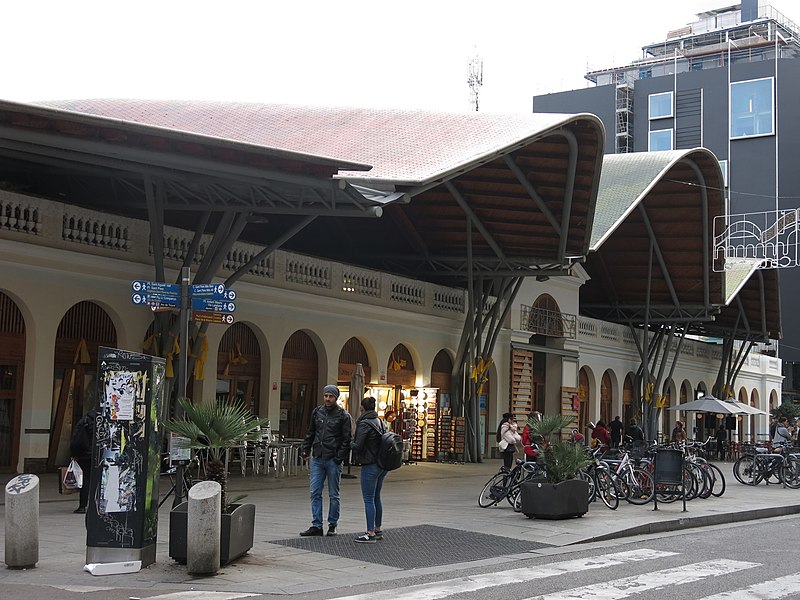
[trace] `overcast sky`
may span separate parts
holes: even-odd
[[[665,39],[666,32],[691,23],[696,12],[732,3],[703,0],[616,0],[504,1],[443,0],[303,1],[108,0],[6,0],[0,9],[2,17],[0,99],[19,101],[97,97],[225,100],[429,109],[459,112],[469,110],[468,62],[476,52],[483,58],[483,85],[479,94],[482,112],[530,112],[532,95],[586,86],[586,70],[616,66],[641,57],[641,45]]]

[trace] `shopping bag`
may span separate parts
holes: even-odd
[[[80,466],[76,460],[72,460],[66,470],[63,481],[64,487],[68,489],[81,489],[83,482],[83,473]]]
[[[76,493],[80,491],[78,488],[69,488],[65,487],[64,482],[67,474],[68,466],[63,466],[59,468],[58,489],[59,494],[65,495],[70,494]]]

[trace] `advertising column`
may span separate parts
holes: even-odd
[[[95,407],[95,434],[92,455],[89,501],[87,509],[87,564],[142,560],[142,567],[155,562],[158,508],[158,488],[161,454],[161,434],[157,421],[163,404],[165,359],[128,351],[101,347],[98,354],[98,403]]]

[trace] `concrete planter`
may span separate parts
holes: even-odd
[[[562,519],[583,516],[588,510],[588,481],[572,479],[555,484],[542,480],[536,480],[522,483],[520,488],[522,511],[528,518],[551,519]]]
[[[220,564],[224,565],[240,557],[249,551],[253,547],[255,519],[255,504],[232,504],[230,512],[221,514],[220,557]],[[170,511],[169,534],[169,557],[182,564],[186,563],[187,557],[188,502],[183,502]]]

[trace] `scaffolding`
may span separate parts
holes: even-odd
[[[616,129],[615,133],[616,141],[616,154],[633,152],[633,101],[634,97],[633,82],[626,80],[617,83],[616,90],[615,108],[616,112]]]

